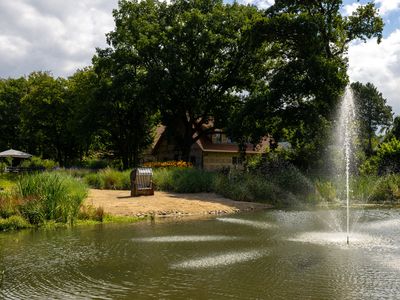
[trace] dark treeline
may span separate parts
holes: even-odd
[[[307,168],[321,164],[339,98],[348,82],[346,53],[349,42],[376,37],[379,43],[382,36],[383,23],[373,3],[360,6],[351,16],[341,16],[342,0],[313,1],[276,0],[274,5],[266,10],[238,4],[226,4],[219,0],[178,0],[168,4],[162,1],[132,1],[120,0],[118,9],[114,11],[115,29],[107,35],[108,48],[96,50],[91,67],[78,71],[68,79],[56,78],[45,72],[36,72],[20,79],[4,79],[0,81],[0,149],[15,148],[58,161],[62,166],[68,166],[92,153],[100,153],[121,159],[124,169],[137,164],[144,149],[151,143],[154,126],[159,123],[175,128],[176,138],[179,142],[182,159],[188,159],[190,146],[199,138],[217,128],[224,128],[237,141],[250,141],[257,143],[260,137],[268,135],[289,141],[293,148],[292,160],[300,167]],[[371,122],[365,121],[366,152],[370,154],[377,127],[390,125],[391,111],[386,119],[375,114]]]

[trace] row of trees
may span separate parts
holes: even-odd
[[[348,82],[346,53],[348,44],[357,39],[365,40],[376,36],[379,43],[382,36],[383,23],[373,3],[360,6],[350,17],[341,16],[342,0],[312,1],[278,0],[267,10],[236,4],[225,4],[220,0],[176,0],[169,4],[156,0],[134,1],[120,0],[118,9],[114,11],[115,29],[106,36],[109,47],[97,50],[93,60],[93,67],[78,72],[68,79],[52,78],[48,73],[34,73],[26,78],[2,80],[0,84],[0,147],[19,147],[33,153],[53,158],[64,164],[81,157],[90,150],[106,150],[121,158],[125,168],[137,164],[142,151],[151,141],[151,130],[159,121],[171,129],[179,143],[183,159],[188,159],[190,146],[198,139],[217,128],[226,128],[231,137],[240,142],[249,141],[258,142],[259,138],[268,134],[278,140],[282,138],[290,142],[295,150],[295,160],[298,165],[306,167],[319,162],[314,158],[322,157],[333,120],[338,100]],[[368,123],[365,131],[370,141],[376,131],[375,127],[390,124],[374,116],[372,123]],[[371,151],[371,142],[366,150]]]

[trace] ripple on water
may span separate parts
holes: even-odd
[[[209,256],[196,259],[187,260],[179,263],[172,264],[170,268],[179,269],[193,269],[208,268],[228,265],[257,259],[268,254],[266,251],[252,250],[251,251],[233,252],[222,254]]]
[[[133,238],[132,241],[141,242],[152,242],[159,243],[180,242],[198,242],[219,241],[224,241],[237,240],[241,238],[236,237],[220,235],[205,235],[201,236],[193,235],[183,235],[181,236],[161,236],[157,237],[139,238]]]
[[[346,245],[347,236],[347,232],[307,232],[301,234],[296,237],[290,238],[287,240],[295,242],[309,243],[323,245],[329,245],[347,248],[349,247],[372,248],[376,247],[393,248],[389,240],[367,234],[355,233],[350,233],[350,245]]]
[[[244,225],[262,229],[263,229],[273,228],[277,226],[266,222],[254,221],[242,219],[230,218],[217,218],[218,221],[236,224]]]

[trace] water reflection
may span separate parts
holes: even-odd
[[[201,268],[207,268],[220,266],[224,266],[255,259],[259,258],[267,254],[266,252],[262,252],[257,250],[251,250],[253,251],[235,252],[231,252],[223,254],[215,255],[184,261],[179,263],[175,263],[170,266],[173,268],[187,269],[194,268],[192,269]]]
[[[0,234],[0,273],[4,269],[5,277],[0,293],[0,298],[11,299],[91,299],[144,299],[153,298],[186,299],[190,298],[279,299],[369,299],[396,298],[400,293],[398,280],[400,276],[399,251],[400,242],[399,227],[400,214],[398,210],[367,210],[353,227],[350,247],[346,246],[344,232],[333,232],[326,223],[329,216],[338,215],[336,222],[342,223],[340,211],[271,211],[198,221],[112,225],[55,230],[42,230]]]

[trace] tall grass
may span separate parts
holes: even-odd
[[[188,193],[209,192],[213,191],[213,186],[215,174],[210,172],[205,171],[193,168],[162,168],[154,170],[153,181],[157,190],[181,193]]]
[[[215,191],[225,197],[239,201],[250,201],[265,202],[273,204],[277,204],[279,200],[284,198],[280,188],[276,185],[262,176],[255,176],[250,174],[231,172],[228,175],[218,174],[215,180],[214,187]]]
[[[17,185],[17,197],[22,200],[19,209],[20,213],[32,224],[40,224],[50,220],[72,224],[75,220],[78,214],[81,205],[87,194],[87,188],[83,183],[69,176],[64,176],[54,173],[41,173],[39,174],[29,175],[21,177]]]
[[[84,176],[85,183],[94,188],[101,189],[127,190],[131,189],[130,188],[130,170],[121,172],[110,168],[106,168],[95,173],[91,173]]]

